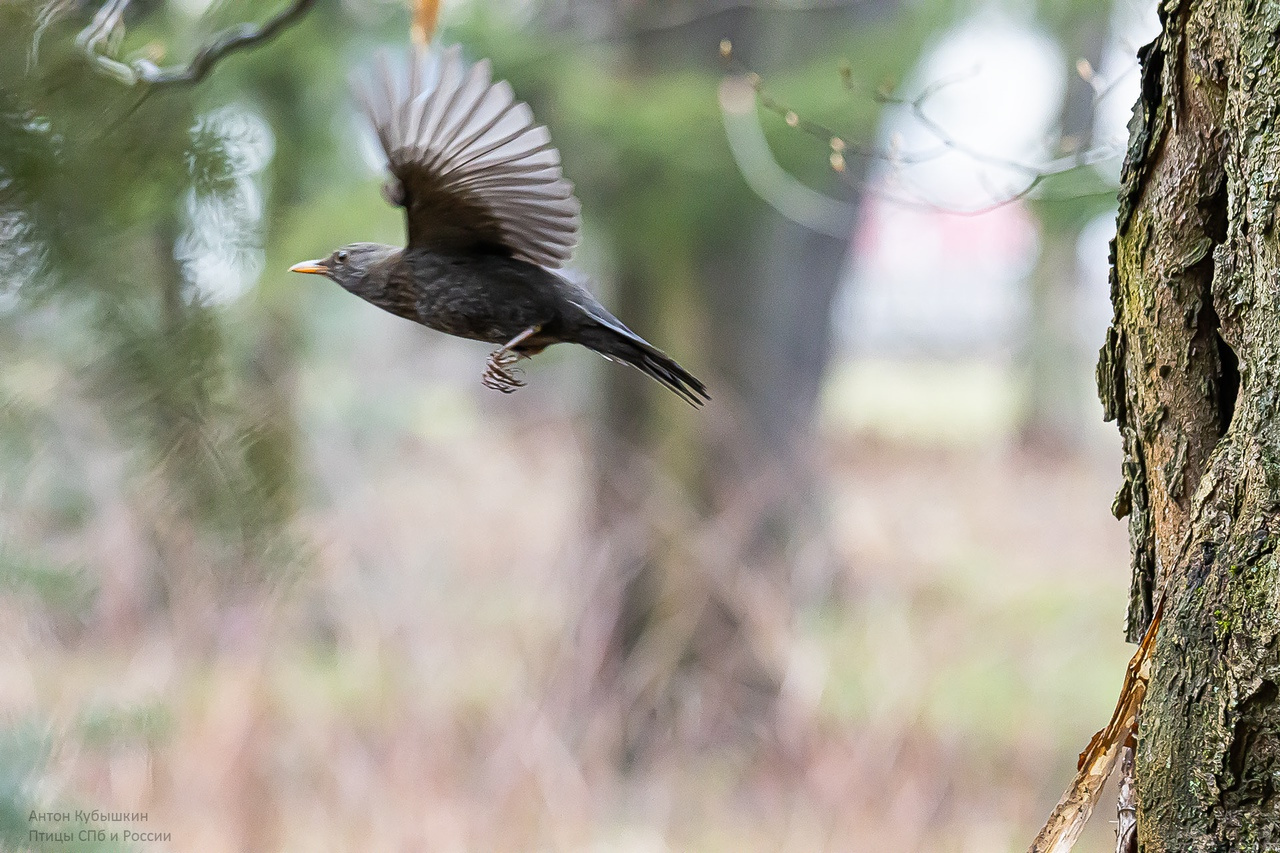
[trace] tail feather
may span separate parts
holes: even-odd
[[[699,407],[711,399],[704,384],[674,360],[625,327],[616,328],[611,325],[601,324],[582,336],[581,343],[611,360],[632,365],[664,385],[693,406]]]

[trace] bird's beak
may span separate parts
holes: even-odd
[[[299,273],[321,274],[322,275],[327,274],[329,270],[322,260],[308,260],[296,264],[291,267],[289,271]]]

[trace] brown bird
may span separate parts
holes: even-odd
[[[544,127],[535,124],[529,106],[516,100],[508,82],[492,83],[487,60],[468,67],[456,46],[444,51],[433,64],[418,55],[411,59],[406,90],[402,91],[384,60],[372,88],[360,87],[359,94],[387,157],[392,177],[382,190],[389,202],[406,208],[407,248],[360,242],[339,248],[326,258],[298,263],[291,271],[325,275],[350,292],[387,311],[448,334],[501,345],[490,355],[482,382],[506,394],[525,384],[511,365],[556,343],[578,343],[612,360],[634,365],[697,407],[710,398],[703,383],[620,322],[589,291],[553,271],[567,261],[578,238],[580,206],[560,168],[560,157]]]

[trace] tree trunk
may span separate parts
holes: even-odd
[[[647,255],[624,258],[614,294],[620,315],[639,329],[662,329],[670,337],[656,342],[698,365],[697,350],[715,401],[696,415],[687,415],[654,446],[667,421],[650,397],[663,393],[634,372],[608,372],[597,458],[597,526],[611,546],[604,594],[592,610],[610,610],[597,681],[601,701],[619,729],[616,747],[626,761],[643,762],[651,744],[733,742],[771,733],[783,683],[793,599],[792,557],[821,528],[814,483],[804,461],[829,351],[829,321],[847,241],[808,232],[758,203],[736,214],[741,225],[731,237],[716,237],[720,224],[707,222],[685,252],[646,248]],[[680,63],[715,73],[722,37],[753,58],[803,29],[812,45],[823,41],[808,29],[858,17],[853,7],[778,16],[741,6],[694,19],[678,27],[654,29],[637,25],[647,11],[657,20],[666,6],[654,2],[615,7],[616,27],[637,78]],[[681,485],[689,498],[678,535],[662,529],[661,515],[672,515],[660,487],[664,477]]]
[[[1114,510],[1129,515],[1134,569],[1127,633],[1134,640],[1151,618],[1153,601],[1164,597],[1164,616],[1153,657],[1150,685],[1140,716],[1136,767],[1139,849],[1147,852],[1280,850],[1280,582],[1274,555],[1280,496],[1280,421],[1277,416],[1280,358],[1280,245],[1274,228],[1280,146],[1280,50],[1280,5],[1228,0],[1162,5],[1163,34],[1142,51],[1142,92],[1123,178],[1113,262],[1114,322],[1099,363],[1100,393],[1109,416],[1118,420],[1125,446],[1124,478]]]

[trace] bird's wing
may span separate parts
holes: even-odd
[[[409,248],[456,249],[500,246],[517,257],[554,269],[566,263],[578,238],[580,205],[560,168],[560,158],[545,127],[535,124],[529,105],[516,100],[507,81],[492,82],[487,60],[468,67],[456,45],[429,59],[418,53],[411,60],[406,90],[382,58],[373,85],[356,88],[381,143],[396,181],[389,187],[389,199],[406,207]]]

